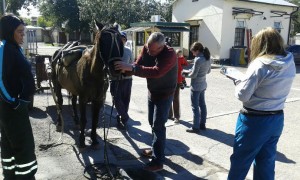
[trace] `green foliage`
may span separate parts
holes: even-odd
[[[22,19],[26,25],[31,25],[31,20],[28,18],[22,18]]]
[[[295,35],[295,34],[300,32],[300,13],[299,11],[295,13],[294,13],[292,17],[292,24],[294,24],[294,28],[293,31],[290,32],[291,35]],[[298,0],[290,0],[288,1],[296,5],[300,6],[300,1]]]
[[[44,27],[51,27],[55,24],[51,21],[50,20],[46,20],[43,16],[39,16],[41,17],[38,17],[37,24],[38,26],[46,28]]]
[[[37,5],[36,4],[38,0],[5,0],[6,4],[7,7],[6,12],[14,13],[15,15],[19,15],[17,11],[23,7],[26,8],[31,4],[33,5]],[[3,13],[3,4],[1,0],[0,7],[0,12],[2,16]]]
[[[53,22],[55,26],[60,27],[61,27],[63,23],[65,26],[65,30],[68,32],[77,30],[81,30],[80,29],[79,10],[77,2],[77,0],[40,0],[39,3],[39,7],[40,13],[44,16],[47,21],[49,21]]]
[[[39,0],[39,7],[41,14],[49,20],[53,22],[55,26],[61,27],[62,23],[66,22],[66,30],[69,31],[76,31],[74,30],[86,31],[90,30],[89,24],[91,26],[94,19],[105,24],[112,24],[116,22],[120,24],[122,28],[128,28],[132,22],[150,21],[151,15],[160,15],[168,21],[171,21],[172,9],[170,0],[167,0],[166,3],[161,4],[161,3],[155,0]]]

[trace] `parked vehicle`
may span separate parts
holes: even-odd
[[[294,55],[294,57],[295,64],[300,64],[300,45],[293,45],[289,46],[285,49],[290,52]]]

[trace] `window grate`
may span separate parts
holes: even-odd
[[[245,30],[245,28],[235,28],[235,33],[234,46],[244,46]]]

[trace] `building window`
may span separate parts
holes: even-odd
[[[193,43],[198,41],[199,33],[199,26],[191,26],[190,29],[190,45]]]
[[[236,26],[238,28],[245,28],[245,21],[242,21],[238,20]]]
[[[139,46],[143,46],[145,43],[145,33],[143,32],[137,32],[136,35],[137,35],[136,40],[136,45]]]
[[[235,35],[234,46],[244,46],[245,30],[245,28],[236,28],[235,31]]]
[[[165,37],[171,38],[170,39],[171,46],[180,46],[181,41],[180,40],[181,36],[179,35],[182,33],[178,32],[164,32],[162,33],[166,36]]]
[[[280,34],[281,32],[282,26],[281,22],[274,22],[274,29],[276,29]]]
[[[237,22],[236,26],[235,31],[234,46],[236,47],[240,46],[244,46],[245,32],[245,22],[243,21],[237,21]]]

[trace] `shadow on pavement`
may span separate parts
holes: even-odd
[[[296,73],[299,74],[300,72],[300,65],[296,65]]]
[[[231,147],[233,147],[234,140],[234,136],[233,134],[229,134],[224,132],[217,129],[211,129],[207,128],[206,131],[200,131],[199,135],[204,136],[206,137],[222,143],[227,145]],[[282,162],[285,163],[295,163],[294,161],[288,158],[283,154],[282,153],[277,151],[276,157],[276,161]],[[191,127],[192,125],[191,123],[184,121],[183,120],[181,124],[187,127]]]
[[[29,112],[29,116],[36,119],[40,119],[40,120],[48,117],[47,112],[46,112],[42,110],[37,107],[33,107]]]

